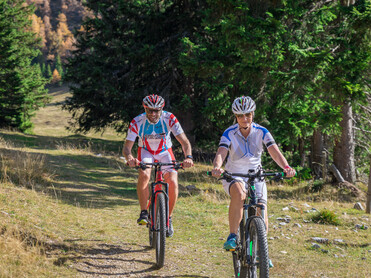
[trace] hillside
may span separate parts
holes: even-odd
[[[36,59],[40,66],[42,71],[45,76],[51,75],[46,71],[48,70],[52,71],[56,68],[58,59],[59,57],[63,63],[71,54],[71,52],[74,48],[75,37],[74,36],[74,31],[80,29],[83,19],[88,13],[81,0],[58,0],[54,1],[46,0],[27,0],[27,4],[34,4],[35,8],[35,12],[32,18],[32,30],[41,40],[41,49],[42,55]]]
[[[97,134],[78,135],[67,132],[64,128],[70,116],[60,109],[64,99],[69,93],[66,86],[50,90],[52,102],[36,114],[34,134],[29,135],[7,130],[0,130],[0,277],[232,277],[232,259],[230,254],[222,250],[222,245],[228,233],[227,215],[229,202],[219,183],[204,174],[211,166],[198,163],[195,167],[180,173],[181,194],[174,215],[175,236],[168,240],[165,268],[158,270],[154,268],[155,256],[154,251],[148,248],[148,231],[136,225],[139,209],[136,194],[136,171],[126,167],[120,158],[122,136],[109,131],[101,136]],[[270,184],[268,189],[270,226],[269,239],[270,256],[275,266],[271,271],[271,277],[369,277],[371,256],[371,227],[371,216],[353,208],[355,202],[360,200],[349,196],[349,192],[337,190],[329,184],[293,181],[285,184]],[[325,208],[332,212],[339,221],[339,225],[317,224],[310,219]],[[197,190],[187,191],[187,185],[194,185]],[[359,185],[365,191],[366,185]]]

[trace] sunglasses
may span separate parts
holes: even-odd
[[[146,113],[149,114],[154,114],[152,113],[158,114],[163,110],[161,109],[153,109],[145,108]]]
[[[246,117],[247,118],[252,117],[253,113],[249,112],[251,113],[241,114],[236,114],[237,119],[238,118],[242,118]]]

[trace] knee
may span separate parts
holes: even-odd
[[[148,182],[149,182],[150,178],[150,172],[145,171],[141,171],[139,174],[138,180],[138,184],[142,184],[145,187]]]
[[[178,186],[178,181],[176,173],[170,172],[172,173],[168,173],[165,177],[165,182],[169,184],[169,186],[174,187],[172,188],[177,188]]]
[[[239,202],[243,202],[244,201],[246,197],[246,193],[242,190],[242,188],[241,184],[237,183],[233,183],[230,189],[230,194],[232,199]]]

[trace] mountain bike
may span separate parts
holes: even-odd
[[[263,169],[259,169],[257,170],[250,170],[245,174],[224,172],[219,180],[224,179],[229,182],[233,181],[237,177],[248,178],[246,189],[247,196],[243,205],[243,216],[239,226],[237,245],[236,249],[228,251],[232,251],[233,262],[235,277],[250,278],[261,277],[269,277],[269,266],[268,245],[266,233],[266,228],[264,218],[264,206],[257,203],[257,198],[255,192],[255,183],[258,181],[263,181],[265,177],[272,177],[271,180],[277,181],[283,179],[285,174],[283,172],[265,173]],[[260,208],[261,212],[258,215],[257,208]],[[211,175],[210,170],[206,174]]]
[[[156,264],[157,268],[162,268],[164,264],[165,258],[166,237],[169,227],[169,205],[168,184],[164,182],[162,167],[165,166],[171,166],[171,168],[177,170],[182,169],[182,164],[177,162],[167,163],[161,163],[156,160],[152,163],[144,163],[142,162],[135,168],[144,170],[148,168],[154,167],[154,181],[150,185],[150,196],[148,202],[147,209],[149,212],[149,221],[147,225],[149,232],[149,241],[150,247],[155,249],[156,257]]]

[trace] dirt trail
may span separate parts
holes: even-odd
[[[161,270],[156,269],[154,262],[155,258],[154,250],[149,248],[148,245],[142,245],[128,244],[114,245],[103,243],[98,243],[90,247],[84,255],[77,256],[73,258],[74,262],[73,266],[81,275],[81,277],[167,277],[210,277],[212,276],[199,275],[188,269],[184,269],[171,257],[171,253],[168,249],[165,266]],[[176,249],[171,251],[179,253],[182,250]]]

